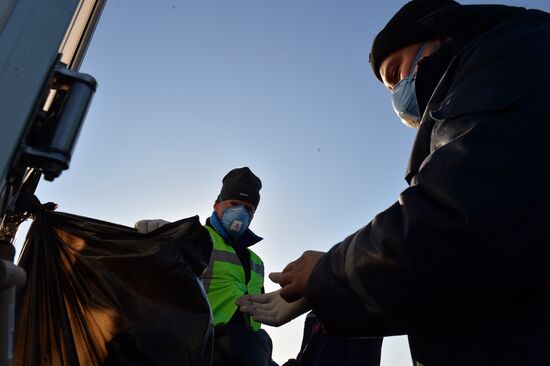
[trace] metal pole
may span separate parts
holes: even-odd
[[[15,318],[15,292],[16,294],[15,285],[5,290],[0,290],[0,330],[3,334],[0,334],[0,339],[2,342],[0,345],[0,365],[5,366],[11,366],[13,361],[13,341]]]
[[[10,230],[6,230],[10,225],[2,225],[0,228],[0,236],[4,239],[0,241],[0,330],[0,366],[12,366],[13,358],[13,340],[15,324],[15,294],[16,296],[15,286],[8,283],[7,268],[3,262],[10,263],[14,260],[15,249],[10,240],[5,240],[6,236]]]
[[[24,213],[17,215],[12,213],[3,215],[0,225],[0,366],[12,366],[14,350],[15,312],[16,289],[23,286],[26,281],[26,274],[24,270],[13,263],[15,255],[15,248],[13,244],[19,225],[29,216]],[[37,171],[29,171],[24,180],[22,191],[28,192],[30,191],[34,192],[40,178],[40,173]]]
[[[13,359],[13,346],[15,323],[15,308],[16,288],[23,286],[26,281],[26,274],[23,269],[6,260],[0,260],[0,333],[0,340],[3,340],[0,344],[0,365],[5,366],[11,366]]]

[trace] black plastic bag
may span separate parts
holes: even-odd
[[[75,215],[48,211],[36,201],[33,206],[35,219],[28,232],[19,263],[28,273],[28,283],[18,294],[16,317],[17,321],[14,365],[182,365],[210,366],[212,354],[212,324],[211,313],[200,277],[208,263],[212,246],[209,235],[196,217],[181,220],[164,226],[148,234],[141,234],[132,228]]]

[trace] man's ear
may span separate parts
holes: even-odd
[[[215,201],[213,207],[214,213],[215,211],[219,219],[220,217],[221,219],[221,214],[223,210],[222,209],[222,203],[221,205],[220,201]]]

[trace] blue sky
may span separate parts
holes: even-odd
[[[36,194],[41,200],[59,203],[59,210],[132,226],[135,221],[147,218],[174,220],[198,214],[204,221],[211,213],[212,205],[221,187],[221,179],[231,168],[249,166],[262,180],[261,202],[251,228],[266,239],[253,249],[263,258],[267,272],[278,271],[307,249],[326,250],[369,222],[375,214],[389,206],[406,186],[403,176],[415,132],[401,124],[391,108],[390,95],[375,78],[368,62],[368,54],[373,37],[405,1],[325,0],[154,0],[108,0],[81,71],[93,75],[99,85],[68,171],[52,183],[42,181]],[[297,354],[301,341],[303,318],[279,328],[266,327],[274,342],[274,359],[281,363]],[[382,365],[387,366],[410,365],[405,337],[393,337],[385,340]],[[500,3],[550,10],[550,2],[537,0],[510,1]],[[266,280],[266,290],[274,290],[278,287]],[[464,0],[463,4],[484,3]]]

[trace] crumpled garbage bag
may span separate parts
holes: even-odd
[[[170,223],[148,234],[141,234],[132,228],[81,216],[51,211],[49,204],[41,205],[35,197],[29,206],[33,213],[34,221],[28,232],[19,262],[28,274],[28,283],[18,293],[16,316],[16,331],[14,365],[53,365],[57,366],[74,365],[211,365],[213,328],[210,308],[200,278],[208,263],[212,246],[209,234],[200,223],[197,216]]]

